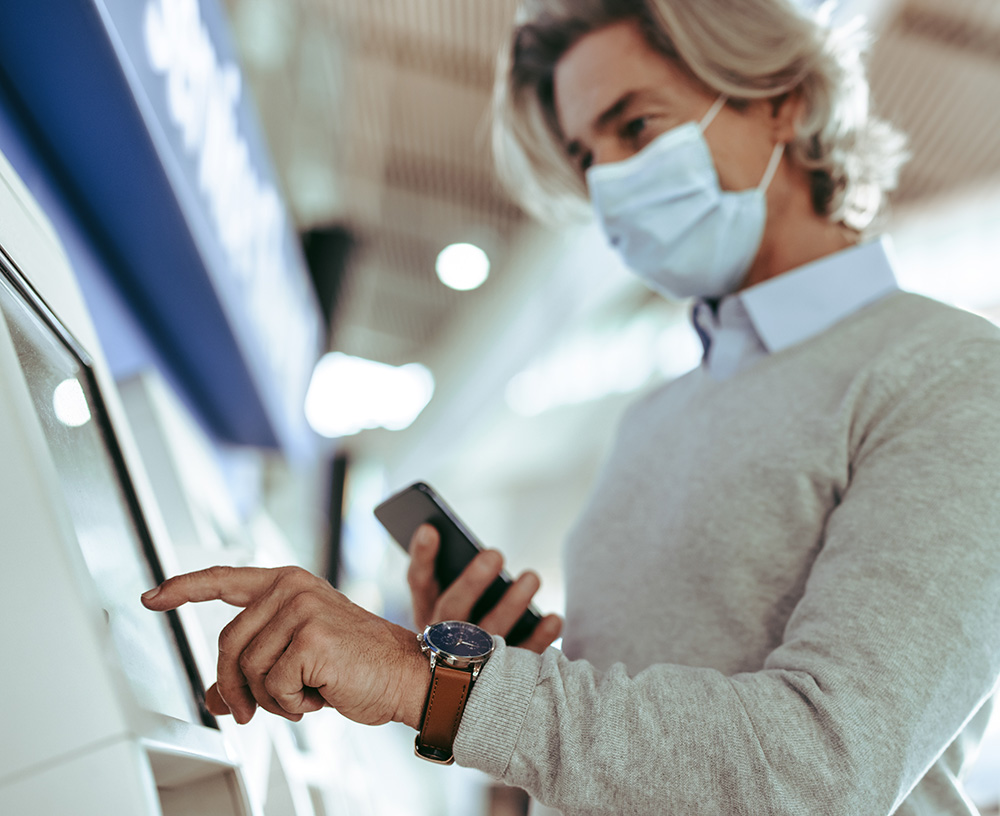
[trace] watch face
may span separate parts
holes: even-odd
[[[425,631],[424,640],[432,649],[460,658],[480,658],[490,654],[494,646],[492,638],[486,631],[471,623],[460,621],[447,621],[432,625]]]

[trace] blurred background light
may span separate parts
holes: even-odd
[[[325,354],[316,365],[305,401],[305,413],[310,426],[320,435],[331,438],[352,435],[366,429],[382,428],[401,431],[412,423],[431,399],[434,391],[434,380],[430,371],[422,365],[414,363],[398,367],[337,352]]]
[[[897,220],[892,235],[899,259],[898,276],[902,288],[975,312],[1000,322],[1000,225],[1000,186],[993,182],[939,199],[924,207],[912,208]]]
[[[446,286],[459,291],[467,291],[475,289],[482,285],[489,275],[490,261],[485,252],[475,245],[467,243],[458,243],[447,246],[438,256],[436,266],[437,275]]]
[[[295,40],[295,5],[275,0],[245,0],[234,8],[233,24],[240,42],[244,59],[257,67],[267,70],[276,70],[284,65],[291,50],[297,47]]]
[[[678,377],[697,366],[702,357],[702,345],[687,320],[664,322],[659,314],[641,313],[623,326],[602,330],[586,329],[533,362],[509,381],[505,393],[507,406],[519,416],[533,417],[558,407],[595,401],[617,394],[632,393],[659,380]]]

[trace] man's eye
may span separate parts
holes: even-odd
[[[638,117],[628,122],[623,129],[623,135],[629,139],[637,139],[648,126],[648,117]]]

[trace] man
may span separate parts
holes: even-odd
[[[633,270],[659,291],[698,298],[692,315],[707,350],[701,368],[639,400],[623,420],[617,445],[567,546],[567,611],[563,653],[547,647],[560,623],[549,617],[526,650],[497,642],[455,718],[447,747],[461,764],[476,766],[569,814],[634,813],[970,814],[957,776],[987,717],[1000,669],[1000,508],[995,486],[1000,467],[1000,335],[987,322],[897,290],[885,244],[861,239],[900,163],[900,142],[889,128],[869,118],[858,54],[782,0],[540,0],[525,9],[501,74],[498,107],[500,159],[534,206],[587,195],[610,240]],[[257,705],[292,720],[327,703],[359,722],[403,721],[424,732],[436,698],[428,662],[413,634],[359,609],[322,582],[300,571],[214,569],[172,579],[144,602],[154,610],[217,597],[247,608],[221,633],[218,684],[208,693],[211,709],[247,722]],[[487,552],[441,594],[431,578],[436,536],[425,527],[414,542],[410,579],[418,624],[464,616],[501,564]],[[526,605],[538,583],[527,575],[485,627],[502,636]]]

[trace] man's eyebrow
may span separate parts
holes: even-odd
[[[623,113],[636,99],[652,94],[648,89],[628,91],[601,113],[595,121],[595,130],[602,130],[611,122],[620,117]],[[578,139],[574,139],[566,145],[566,152],[571,158],[579,155],[582,147]]]

